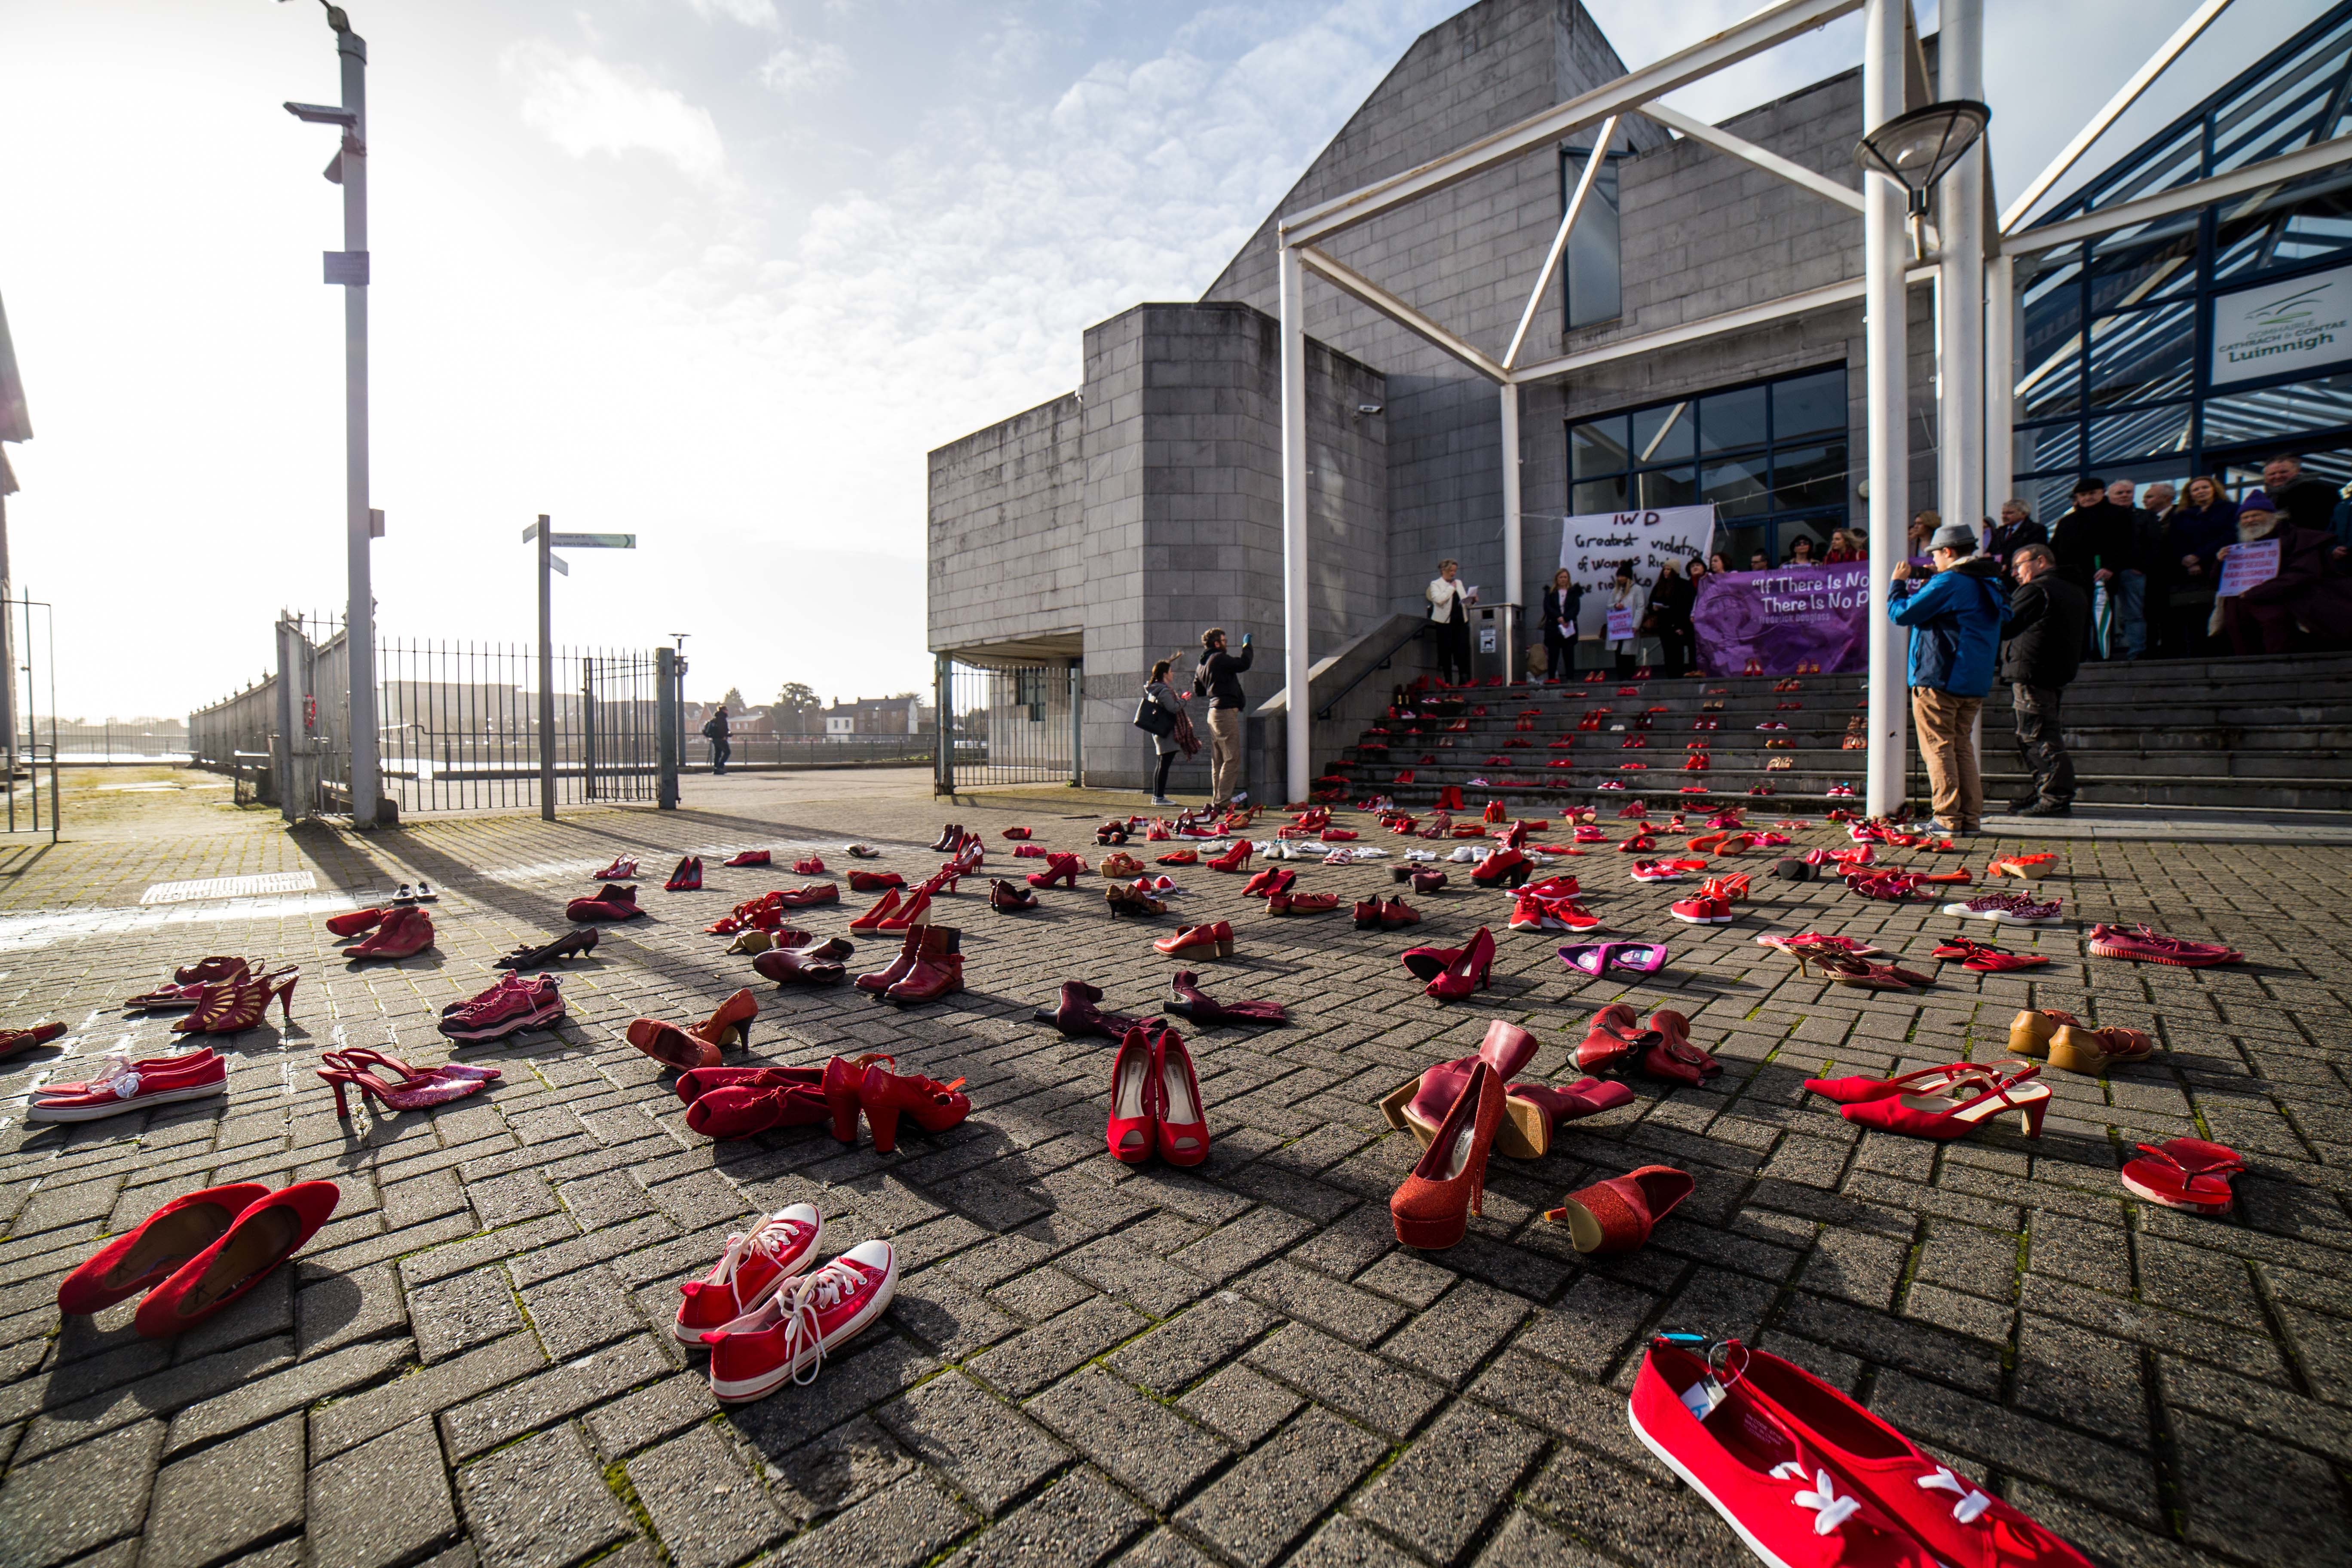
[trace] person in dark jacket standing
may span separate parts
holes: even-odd
[[[2090,605],[2081,590],[2057,574],[2054,554],[2046,544],[2031,544],[2017,551],[2010,563],[2018,585],[2013,591],[2000,652],[2000,675],[2011,687],[2016,750],[2032,784],[2011,802],[2011,810],[2025,816],[2055,816],[2068,815],[2076,788],[2074,766],[2063,742],[2060,710],[2063,689],[2078,673]]]
[[[1654,618],[1654,628],[1661,642],[1664,674],[1669,678],[1680,678],[1689,671],[1694,631],[1692,613],[1696,599],[1696,589],[1682,574],[1679,563],[1670,555],[1662,564],[1650,594],[1650,613]]]
[[[1557,570],[1551,584],[1545,589],[1542,605],[1542,640],[1546,650],[1549,679],[1554,684],[1565,680],[1571,670],[1582,593],[1567,568]]]
[[[2267,459],[2263,467],[2263,490],[2287,525],[2332,534],[2333,512],[2338,499],[2337,491],[2325,481],[2305,475],[2299,455],[2283,453]]]
[[[2047,533],[2042,525],[2034,520],[2023,501],[2012,499],[2000,503],[1999,525],[1990,530],[1984,552],[2001,564],[2006,574],[2016,551],[2027,545],[2047,543]]]
[[[1211,628],[1202,634],[1202,655],[1195,670],[1194,691],[1211,698],[1208,721],[1211,733],[1211,811],[1230,808],[1242,778],[1242,710],[1245,703],[1239,676],[1250,668],[1253,656],[1250,634],[1244,632],[1239,655],[1226,652],[1226,636],[1223,628]]]
[[[1923,587],[1915,584],[1916,567],[1907,560],[1894,566],[1887,611],[1894,623],[1910,629],[1908,672],[1914,722],[1933,792],[1937,827],[1948,835],[1978,832],[1982,814],[1982,784],[1973,731],[1986,695],[1991,688],[2001,626],[2009,615],[1997,563],[1979,554],[1975,530],[1958,523],[1939,526],[1926,542],[1936,571]]]
[[[714,776],[722,776],[732,753],[729,716],[726,709],[722,704],[702,726],[701,732],[710,742],[712,770]]]
[[[2074,507],[2051,530],[2049,542],[2057,562],[2057,571],[2088,596],[2096,583],[2112,583],[2120,572],[2136,565],[2134,521],[2131,512],[2106,500],[2106,486],[2096,478],[2084,478],[2073,488]]]

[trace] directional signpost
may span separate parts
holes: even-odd
[[[568,563],[552,554],[552,547],[595,549],[635,549],[635,535],[621,533],[560,533],[551,531],[548,514],[541,514],[536,522],[523,531],[522,540],[537,544],[539,629],[539,748],[541,815],[545,821],[555,821],[555,729],[552,688],[551,572],[568,575]]]

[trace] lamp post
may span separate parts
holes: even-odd
[[[325,5],[328,23],[336,36],[343,99],[340,107],[286,102],[286,110],[306,122],[337,125],[341,131],[340,146],[323,176],[342,188],[344,248],[324,253],[324,282],[344,289],[346,347],[346,521],[348,605],[346,622],[351,805],[355,827],[374,827],[379,811],[379,751],[374,671],[371,544],[377,528],[369,502],[368,336],[369,258],[366,211],[365,43],[352,29],[341,7]]]
[[[1906,555],[1909,476],[1906,216],[1912,229],[1914,249],[1934,185],[1980,136],[1990,112],[1982,102],[1955,100],[1901,113],[1904,77],[1902,14],[1891,0],[1869,0],[1864,8],[1864,114],[1871,129],[1856,146],[1855,159],[1865,172],[1864,247],[1869,538],[1870,542],[1868,737],[1865,811],[1871,816],[1885,816],[1903,800],[1907,742],[1903,637],[1887,617],[1894,563]]]

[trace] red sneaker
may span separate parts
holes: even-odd
[[[2201,967],[2243,961],[2241,953],[2224,946],[2171,938],[2141,924],[2128,929],[2098,923],[2091,934],[2090,952],[2095,955],[2177,966]]]
[[[790,1383],[813,1383],[828,1352],[857,1335],[885,1310],[895,1295],[899,1266],[889,1242],[873,1238],[771,1295],[760,1308],[701,1336],[711,1348],[710,1373],[713,1394],[723,1404],[740,1404],[761,1398]]]
[[[1734,918],[1730,904],[1722,899],[1703,895],[1676,901],[1670,906],[1670,914],[1676,920],[1685,923],[1703,924],[1717,924],[1731,923]]]
[[[823,1237],[823,1225],[816,1207],[801,1202],[762,1217],[749,1232],[729,1235],[724,1254],[708,1276],[680,1284],[683,1300],[673,1324],[674,1338],[689,1346],[701,1346],[704,1333],[718,1330],[763,1305],[769,1297],[803,1271]]]

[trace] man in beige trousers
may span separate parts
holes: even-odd
[[[1211,628],[1202,634],[1202,652],[1194,679],[1194,690],[1212,700],[1208,715],[1212,774],[1209,810],[1223,810],[1231,806],[1243,777],[1243,710],[1245,701],[1238,676],[1250,668],[1253,657],[1250,634],[1244,633],[1238,656],[1226,650],[1226,635],[1222,628]]]
[[[2010,616],[1998,561],[1979,554],[1975,531],[1958,523],[1939,526],[1927,542],[1936,570],[1922,586],[1907,560],[1893,567],[1888,617],[1911,633],[1907,671],[1915,727],[1932,787],[1937,826],[1948,836],[1977,833],[1983,812],[1983,795],[1974,733],[1975,722],[1991,686],[2001,629]]]

